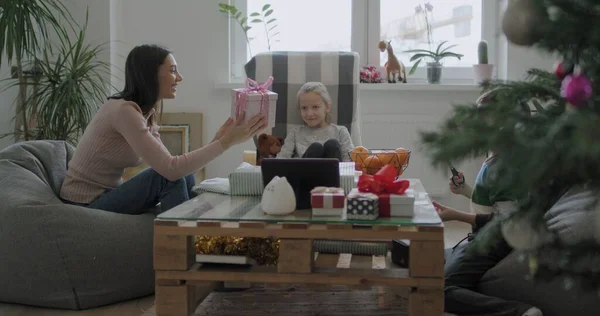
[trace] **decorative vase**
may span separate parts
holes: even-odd
[[[492,79],[493,75],[494,65],[490,64],[474,64],[473,66],[474,76],[474,80],[476,84],[481,84],[486,81],[490,81]]]
[[[431,62],[427,63],[427,79],[430,84],[439,84],[441,80],[443,65],[438,62]]]

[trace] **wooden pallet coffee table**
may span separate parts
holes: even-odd
[[[155,221],[154,238],[154,268],[156,272],[156,286],[155,297],[157,316],[171,315],[175,316],[192,315],[199,303],[209,294],[219,281],[240,281],[254,283],[285,284],[306,284],[321,288],[331,285],[345,285],[362,289],[377,286],[406,287],[411,288],[409,299],[409,315],[443,315],[444,256],[443,225],[420,181],[411,178],[411,188],[415,190],[415,216],[411,218],[381,218],[376,221],[349,221],[342,217],[311,217],[310,210],[298,210],[291,215],[276,217],[265,215],[260,208],[260,197],[232,196],[206,193],[158,216]],[[276,237],[280,239],[278,265],[274,266],[208,266],[195,262],[194,236]],[[352,240],[389,242],[393,239],[406,239],[411,241],[409,269],[402,269],[393,264],[389,256],[358,256],[346,254],[333,255],[314,253],[313,240]]]

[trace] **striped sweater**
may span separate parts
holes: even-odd
[[[193,173],[223,153],[224,149],[218,140],[206,146],[185,154],[177,156],[172,156],[162,142],[160,137],[158,125],[148,125],[148,118],[154,114],[153,109],[145,118],[140,108],[136,103],[122,100],[108,100],[99,110],[88,125],[80,140],[73,156],[68,165],[68,170],[60,191],[60,197],[66,200],[79,203],[90,203],[103,193],[120,185],[125,168],[138,166],[144,161],[158,173],[167,179],[172,181]]]

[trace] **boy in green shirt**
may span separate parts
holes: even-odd
[[[485,295],[476,291],[476,286],[483,275],[511,252],[511,248],[502,237],[487,254],[480,254],[468,251],[469,243],[461,247],[454,246],[452,258],[445,263],[445,311],[459,315],[522,316],[544,316],[538,308],[522,302],[505,300],[500,298]],[[434,201],[433,203],[443,221],[455,220],[471,224],[474,234],[490,221],[496,213],[511,212],[516,209],[515,200],[508,191],[501,188],[494,184],[494,161],[495,155],[491,154],[483,163],[472,188],[464,181],[464,177],[461,172],[454,179],[456,183],[464,182],[460,187],[450,181],[450,189],[453,193],[463,195],[471,200],[471,213],[462,212],[440,204]]]

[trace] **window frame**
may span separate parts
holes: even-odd
[[[380,0],[352,0],[351,50],[361,55],[360,66],[373,65],[379,65],[381,54],[374,43],[380,39]],[[229,19],[229,40],[230,82],[242,82],[245,77],[243,67],[246,62],[248,54],[248,49],[245,37],[243,32],[233,19]],[[499,0],[480,0],[482,4],[482,21],[482,38],[488,42],[489,56],[489,62],[497,67],[498,63],[498,33],[497,29],[499,16]],[[473,71],[471,67],[444,67],[444,83],[451,84],[465,84],[474,83]],[[427,83],[425,67],[419,67],[414,74],[409,77],[409,83]],[[247,13],[247,0],[229,0],[229,3]]]

